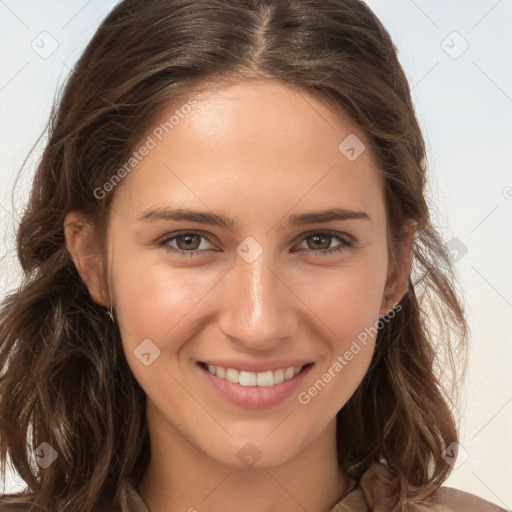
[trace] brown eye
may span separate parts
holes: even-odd
[[[170,234],[165,237],[158,244],[172,252],[176,252],[182,254],[186,254],[190,256],[198,255],[206,251],[209,247],[200,249],[202,240],[204,240],[208,243],[212,243],[206,236],[199,233],[191,232],[184,232],[180,233],[176,233]],[[170,245],[172,244],[176,244],[176,246]]]
[[[311,243],[309,244],[311,249],[328,249],[331,243],[332,235],[317,234],[306,237]]]
[[[341,233],[319,232],[308,235],[304,238],[304,242],[306,242],[307,247],[302,247],[317,256],[326,256],[331,254],[353,249],[354,245],[348,236],[343,237]],[[332,248],[331,249],[332,240],[338,240],[340,243]]]
[[[201,240],[201,236],[194,234],[186,234],[182,235],[179,235],[175,237],[178,249],[183,250],[196,250],[200,245]]]

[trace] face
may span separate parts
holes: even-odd
[[[370,363],[375,341],[368,333],[388,306],[383,301],[388,272],[388,253],[383,185],[364,133],[306,92],[293,90],[278,82],[246,82],[202,93],[186,106],[188,97],[166,110],[141,142],[151,149],[115,189],[107,238],[113,301],[129,366],[148,397],[148,421],[178,435],[212,459],[242,468],[245,454],[261,457],[260,468],[286,462],[315,442],[358,387]],[[338,215],[310,216],[331,209]]]

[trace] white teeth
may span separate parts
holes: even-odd
[[[294,375],[294,367],[291,367],[286,369],[284,375],[284,379],[287,380],[291,379]]]
[[[278,384],[284,382],[285,378],[284,377],[284,371],[283,369],[279,369],[274,372],[274,384]]]
[[[208,364],[207,367],[209,372],[213,375],[227,380],[232,383],[239,384],[243,386],[254,387],[254,386],[265,387],[269,387],[284,382],[285,380],[289,380],[299,373],[303,367],[301,366],[275,370],[276,371],[268,371],[257,373],[245,371],[241,371],[231,368],[223,368]]]
[[[263,386],[261,387],[269,386],[273,386],[274,384],[274,379],[273,372],[271,371],[267,371],[265,372],[257,373],[256,376],[256,382],[257,386]]]
[[[235,369],[229,368],[226,370],[225,379],[233,383],[238,383],[239,381],[239,371]]]
[[[257,380],[257,374],[250,372],[244,371],[240,371],[239,378],[239,384],[243,385],[244,386],[256,386]]]

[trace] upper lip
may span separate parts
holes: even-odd
[[[256,373],[259,373],[267,371],[274,371],[280,369],[285,369],[291,367],[302,367],[307,364],[312,363],[311,361],[295,360],[289,359],[285,360],[249,361],[239,360],[217,360],[199,361],[199,362],[207,365],[211,365],[224,368],[229,368]]]

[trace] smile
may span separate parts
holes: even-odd
[[[241,371],[231,368],[227,368],[211,365],[205,365],[208,371],[213,375],[226,380],[231,383],[249,387],[253,386],[268,387],[276,385],[291,379],[301,371],[305,366],[290,367],[273,371],[268,371],[256,373],[247,371]]]
[[[312,370],[314,363],[310,363],[299,366],[292,366],[259,372],[229,368],[198,362],[196,366],[199,371],[200,378],[216,396],[238,407],[253,409],[265,409],[275,406],[296,394],[307,374]]]

